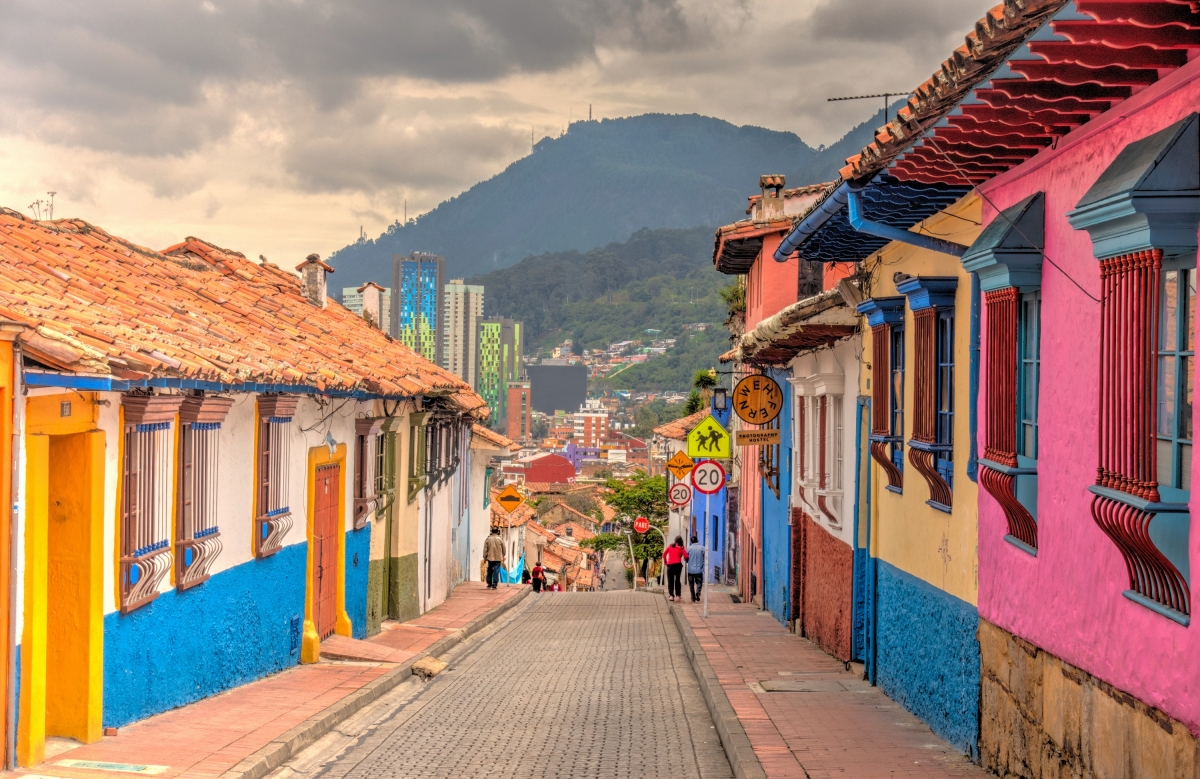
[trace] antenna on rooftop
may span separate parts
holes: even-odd
[[[49,211],[48,219],[53,221],[54,217],[54,198],[57,192],[53,191],[48,191],[47,193],[50,198],[48,205],[48,213]]]
[[[589,121],[592,121],[592,104],[589,104]]]
[[[889,97],[907,96],[911,94],[911,90],[903,93],[884,93],[865,95],[828,98],[826,102],[832,102],[867,99],[883,98],[884,104],[884,112],[885,124],[889,121],[888,117]]]

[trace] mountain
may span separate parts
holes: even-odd
[[[527,256],[571,250],[582,251],[626,239],[642,228],[682,228],[722,224],[742,218],[747,196],[755,193],[759,174],[783,172],[791,186],[834,178],[847,157],[871,140],[873,128],[882,123],[882,111],[830,147],[814,149],[793,133],[732,124],[718,119],[696,115],[650,114],[626,118],[574,122],[563,136],[540,140],[531,154],[509,165],[505,170],[404,225],[396,222],[374,240],[361,240],[335,252],[328,260],[338,269],[338,287],[358,286],[368,279],[391,285],[391,255],[423,250],[447,257],[447,278],[471,276],[510,266]]]
[[[662,330],[661,338],[679,336],[685,324],[696,322],[722,322],[726,311],[717,290],[731,280],[712,269],[713,227],[684,229],[639,230],[626,241],[583,252],[572,250],[529,257],[513,266],[470,278],[469,283],[485,286],[485,315],[510,317],[525,323],[526,349],[531,353],[570,338],[581,348],[601,348],[618,341],[646,337],[645,329]]]
[[[529,257],[508,268],[470,278],[469,283],[485,285],[485,315],[511,317],[525,322],[526,352],[531,356],[570,337],[580,349],[604,348],[624,340],[676,339],[676,344],[665,353],[626,368],[601,383],[605,387],[641,390],[687,390],[696,368],[717,366],[716,357],[729,348],[728,333],[720,324],[728,314],[718,290],[732,281],[712,267],[713,227],[698,227],[685,229],[638,230],[626,241],[583,252],[571,250]],[[684,326],[701,322],[710,326],[701,332]]]

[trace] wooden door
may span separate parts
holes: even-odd
[[[316,475],[315,511],[313,537],[314,550],[313,617],[318,634],[322,640],[333,634],[336,622],[336,586],[339,521],[338,510],[338,488],[340,477],[340,466],[335,464],[317,467]]]

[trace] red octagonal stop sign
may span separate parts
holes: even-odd
[[[637,517],[633,524],[634,531],[641,534],[647,533],[650,529],[650,523],[648,519],[644,517]]]

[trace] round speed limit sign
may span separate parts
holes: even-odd
[[[691,487],[685,483],[676,483],[670,488],[669,495],[670,502],[676,506],[682,506],[686,505],[691,501],[692,495]]]
[[[696,464],[691,475],[692,484],[698,492],[708,495],[717,493],[725,484],[726,475],[722,466],[714,460],[705,460]]]

